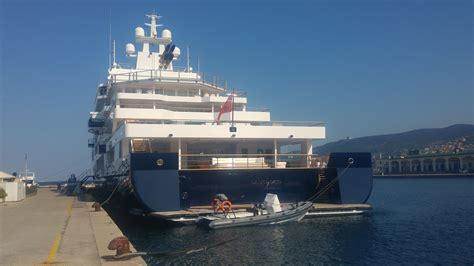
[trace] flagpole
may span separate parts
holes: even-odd
[[[235,98],[234,90],[235,90],[233,87],[232,96],[232,127],[234,127],[234,96]]]

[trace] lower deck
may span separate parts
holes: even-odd
[[[339,216],[356,215],[366,213],[372,209],[371,205],[367,204],[337,204],[315,203],[308,213],[304,218],[311,218],[333,216]],[[201,216],[209,215],[213,213],[212,206],[194,206],[188,209],[176,211],[156,212],[149,213],[148,216],[159,218],[169,221],[176,222],[186,225],[190,225],[194,224],[195,219]],[[252,207],[252,204],[237,204],[233,206],[235,213],[251,211]]]

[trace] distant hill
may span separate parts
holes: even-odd
[[[421,129],[395,134],[382,135],[363,137],[333,142],[314,148],[314,153],[324,155],[331,152],[356,151],[361,151],[393,155],[398,154],[403,151],[415,149],[421,150],[426,148],[433,149],[440,147],[451,146],[446,144],[461,138],[465,141],[460,143],[472,147],[474,144],[474,125],[462,124],[457,124],[443,128]]]

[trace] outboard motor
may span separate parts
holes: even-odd
[[[277,195],[275,194],[267,193],[264,202],[264,206],[268,213],[272,214],[277,212],[281,212],[282,211],[281,207],[280,202]]]

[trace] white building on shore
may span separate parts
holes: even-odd
[[[26,197],[26,186],[24,182],[14,176],[1,171],[0,172],[0,188],[3,188],[7,194],[7,197],[5,198],[5,202],[12,202],[24,200]]]

